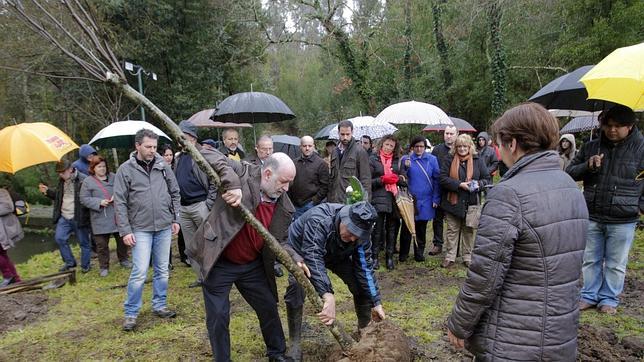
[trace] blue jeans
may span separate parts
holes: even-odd
[[[79,242],[81,253],[81,267],[87,270],[90,266],[91,250],[89,236],[89,228],[85,227],[79,227],[76,221],[72,219],[67,219],[61,216],[57,221],[55,233],[55,240],[59,248],[60,253],[63,260],[68,267],[76,267],[76,259],[75,259],[68,242],[71,233],[74,233]]]
[[[587,240],[582,268],[584,284],[581,293],[582,301],[594,305],[601,306],[605,305],[615,307],[620,303],[618,297],[623,290],[628,255],[635,233],[636,222],[623,224],[608,224],[589,221]]]
[[[297,219],[307,211],[315,206],[312,201],[310,201],[301,207],[296,207],[295,210],[292,220],[293,221],[297,220]]]
[[[147,232],[141,231],[133,233],[136,242],[132,249],[132,259],[133,265],[127,288],[127,298],[124,304],[125,317],[132,317],[136,318],[142,305],[142,294],[151,255],[154,272],[153,275],[153,286],[152,309],[159,310],[166,307],[167,293],[169,272],[168,267],[171,242],[171,228],[155,232]]]

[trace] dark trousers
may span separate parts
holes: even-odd
[[[96,243],[96,250],[98,257],[99,265],[100,269],[109,269],[109,262],[110,258],[109,243],[110,234],[99,234],[101,235],[94,234],[93,236]],[[117,247],[117,254],[119,262],[124,262],[128,260],[128,246],[124,244],[121,238],[117,232],[111,235],[113,235],[116,241]]]
[[[393,255],[395,248],[396,240],[398,236],[398,230],[400,226],[400,218],[397,212],[385,213],[387,212],[378,212],[378,214],[374,228],[372,232],[372,256],[373,260],[376,260],[380,251],[384,248],[386,253],[389,255]]]
[[[267,349],[267,355],[270,357],[284,354],[286,349],[285,338],[278,312],[276,299],[271,291],[261,258],[250,263],[242,265],[232,263],[226,260],[220,259],[214,266],[208,276],[203,282],[203,292],[205,304],[207,328],[214,358],[217,362],[231,361],[230,350],[230,335],[229,331],[230,313],[229,293],[234,283],[244,299],[255,311],[259,320],[261,330]]]
[[[13,278],[16,283],[21,281],[19,276],[13,263],[10,259],[6,250],[4,250],[0,245],[0,273],[2,274],[3,278],[8,279]]]
[[[327,269],[335,273],[347,286],[353,297],[355,310],[358,320],[358,324],[360,328],[364,328],[369,322],[371,318],[371,313],[372,303],[371,298],[367,291],[362,291],[353,270],[353,265],[350,260],[346,260],[340,263],[326,265]],[[297,282],[293,276],[289,274],[289,283],[284,298],[285,303],[287,307],[292,309],[301,308],[304,303],[305,294],[303,289]],[[336,302],[336,310],[337,308],[337,300]]]
[[[443,229],[445,214],[442,208],[438,207],[435,211],[436,211],[435,217],[433,220],[433,245],[442,247],[444,242],[443,235]]]
[[[425,248],[426,242],[426,234],[428,221],[415,221],[416,239],[418,245],[414,245],[414,254],[415,258],[419,258],[423,256]],[[403,261],[407,259],[409,254],[410,246],[412,243],[411,234],[405,224],[406,223],[402,223],[400,238],[399,260]]]

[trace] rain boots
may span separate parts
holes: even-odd
[[[369,323],[371,320],[371,310],[372,308],[370,304],[353,304],[355,305],[355,309],[358,321],[358,328],[361,329],[365,328]]]
[[[287,307],[288,330],[289,332],[289,354],[293,361],[302,361],[301,337],[302,323],[303,311],[303,307],[295,308]]]
[[[397,237],[398,232],[399,222],[395,221],[390,218],[386,223],[385,235],[386,241],[386,266],[388,270],[394,270],[394,261],[393,256],[395,249]]]

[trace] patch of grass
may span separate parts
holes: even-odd
[[[122,332],[123,304],[126,292],[125,288],[110,288],[127,282],[130,270],[119,267],[113,254],[109,277],[103,278],[98,277],[97,261],[93,260],[94,268],[89,274],[77,274],[78,283],[47,292],[50,298],[59,300],[42,319],[23,328],[5,333],[0,340],[0,360],[139,360],[143,361],[176,360],[206,361],[212,359],[205,323],[205,315],[201,289],[187,287],[195,278],[190,269],[177,262],[169,282],[168,301],[170,307],[178,311],[177,319],[163,320],[153,316],[150,310],[151,284],[145,284],[142,309],[137,330],[131,333]],[[395,271],[386,271],[384,267],[377,272],[382,293],[383,305],[390,319],[404,330],[422,350],[430,351],[444,335],[444,323],[452,308],[454,300],[465,276],[465,268],[461,265],[448,270],[439,267],[441,257],[429,257],[423,264],[412,261],[397,264]],[[265,349],[256,315],[234,288],[231,294],[231,350],[233,360],[246,361],[264,360]],[[620,337],[644,334],[642,306],[637,306],[615,316],[608,316],[593,312],[582,313],[581,322],[614,330]],[[333,338],[320,323],[307,301],[303,346],[306,353],[315,354],[311,360],[319,360],[336,344]],[[17,265],[19,273],[26,279],[55,272],[62,263],[57,251],[32,257],[28,262]],[[357,326],[351,295],[341,280],[331,273],[331,278],[336,294],[338,316],[349,332],[354,331]],[[644,231],[638,230],[631,254],[628,278],[642,279],[642,258],[644,251]],[[287,286],[287,277],[277,278],[280,295],[280,313],[285,334],[287,330],[285,307],[281,298]],[[73,247],[74,254],[79,255],[78,247]]]

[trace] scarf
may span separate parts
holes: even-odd
[[[466,178],[465,182],[468,182],[472,180],[473,172],[473,159],[471,153],[465,156],[462,156],[455,154],[451,164],[449,174],[450,178],[460,181],[459,174],[459,168],[461,162],[467,162],[466,171]],[[452,191],[448,192],[448,201],[453,205],[457,204],[458,200],[458,191],[455,192]]]
[[[384,170],[384,175],[388,175],[393,174],[392,165],[393,157],[393,153],[387,154],[381,151],[379,153],[381,162],[382,162]],[[385,190],[391,192],[396,197],[398,190],[396,184],[385,184]]]

